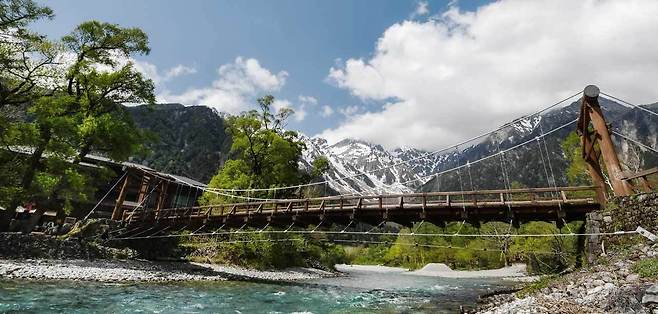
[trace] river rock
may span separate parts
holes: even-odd
[[[639,275],[635,274],[630,274],[626,277],[626,281],[631,282],[633,282],[639,280]]]
[[[592,281],[592,285],[596,287],[601,286],[602,286],[606,283],[605,280],[597,279]]]
[[[658,304],[658,284],[653,285],[647,289],[642,299],[642,301],[643,305],[648,306],[656,307]]]

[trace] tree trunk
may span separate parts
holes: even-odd
[[[31,189],[36,172],[41,165],[41,159],[51,139],[52,135],[50,128],[41,126],[40,128],[41,136],[41,140],[38,146],[37,146],[28,160],[27,166],[23,175],[21,182],[21,193],[14,195],[7,209],[13,214],[9,216],[13,218],[16,209],[24,200],[23,195]]]

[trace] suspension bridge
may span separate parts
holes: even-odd
[[[353,234],[386,234],[369,232],[355,232],[347,230],[354,222],[380,226],[387,221],[409,226],[426,221],[438,225],[454,222],[468,223],[477,226],[482,222],[499,221],[514,226],[531,221],[547,221],[562,226],[569,222],[586,220],[589,213],[600,210],[605,204],[611,190],[614,195],[623,196],[652,189],[648,177],[658,172],[658,167],[636,172],[623,171],[612,140],[613,135],[654,153],[658,153],[654,147],[608,127],[598,101],[600,92],[597,86],[589,85],[584,90],[523,118],[539,115],[575,97],[580,97],[581,108],[578,118],[544,132],[543,127],[539,136],[498,151],[487,156],[407,182],[431,179],[453,171],[459,172],[485,160],[499,160],[504,188],[488,190],[466,190],[462,187],[459,191],[393,194],[365,195],[360,192],[324,197],[283,199],[255,197],[251,196],[258,193],[325,185],[342,180],[353,179],[433,156],[513,126],[514,122],[443,149],[428,153],[410,160],[346,177],[292,186],[258,189],[217,189],[188,183],[173,177],[163,177],[154,172],[149,174],[161,181],[187,185],[200,191],[237,201],[213,205],[166,208],[147,208],[144,203],[159,186],[154,185],[137,206],[131,211],[124,211],[118,205],[112,217],[124,226],[112,236],[110,240],[135,240],[180,236],[174,231],[191,230],[183,236],[234,234],[249,232],[272,233],[314,233],[323,225],[337,224],[347,226],[341,231],[324,231],[330,233]],[[590,186],[557,186],[554,169],[544,137],[568,127],[575,129],[581,137],[582,155],[594,184]],[[505,155],[515,149],[529,145],[538,145],[547,185],[543,187],[514,189],[511,185]],[[603,93],[608,98],[640,110],[655,117],[658,113]],[[577,234],[571,232],[569,236],[601,236],[597,229]],[[411,233],[416,236],[471,236],[455,234],[420,235]],[[610,235],[637,234],[636,230],[622,231]],[[292,226],[303,227],[312,226],[312,230],[294,230]],[[506,237],[514,236],[509,231],[493,236]],[[604,175],[600,159],[604,161],[608,176]],[[277,231],[267,230],[269,226],[283,229]],[[526,236],[557,236],[553,235],[521,235]],[[248,227],[257,231],[244,231]],[[238,227],[236,231],[223,231]]]

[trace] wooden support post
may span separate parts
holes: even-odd
[[[138,195],[137,203],[141,203],[142,201],[146,196],[150,179],[150,178],[146,173],[142,173],[142,175],[139,192]]]
[[[123,213],[123,205],[127,191],[127,187],[129,183],[129,179],[130,175],[126,175],[118,197],[115,204],[115,207],[112,214],[111,219],[113,220],[117,220],[122,219]]]
[[[156,205],[155,214],[156,220],[159,219],[161,215],[161,211],[164,205],[166,197],[167,197],[168,181],[161,181],[159,186],[158,189],[158,196],[156,201]]]
[[[599,92],[599,88],[593,85],[588,85],[585,89],[583,93],[580,116],[578,123],[578,129],[583,147],[583,156],[587,162],[589,171],[595,184],[604,188],[605,184],[594,146],[595,142],[598,142],[605,165],[608,172],[610,181],[614,194],[618,196],[624,196],[632,194],[633,190],[630,183],[622,179],[623,175],[622,169],[607,125],[605,119],[598,101]],[[598,194],[600,202],[605,203],[601,190]],[[594,130],[589,130],[590,122]]]

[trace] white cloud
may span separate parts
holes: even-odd
[[[178,65],[168,70],[165,74],[164,78],[167,80],[172,79],[176,77],[186,75],[193,74],[197,73],[197,69],[193,67],[186,66],[181,64]]]
[[[303,121],[305,118],[307,113],[304,104],[300,105],[296,109],[291,102],[285,99],[275,99],[275,101],[271,104],[276,114],[277,113],[284,108],[292,109],[294,112],[292,116],[293,119],[298,122]]]
[[[180,94],[173,94],[166,90],[157,96],[160,102],[177,102],[187,105],[205,105],[216,109],[221,112],[236,114],[248,109],[252,106],[254,98],[263,94],[278,91],[285,83],[288,73],[283,70],[275,74],[260,65],[258,60],[251,58],[245,59],[241,57],[237,57],[234,62],[222,65],[218,70],[218,77],[210,86],[190,89]]]
[[[419,2],[418,2],[417,6],[414,12],[415,17],[416,16],[420,16],[427,15],[429,12],[429,5],[427,1],[421,1]]]
[[[655,31],[658,27],[658,1],[641,0],[623,1],[579,1],[563,0],[525,1],[504,0],[480,7],[474,12],[465,12],[455,7],[427,21],[407,21],[391,25],[378,40],[371,59],[350,59],[329,71],[328,79],[338,86],[367,101],[389,101],[379,110],[356,114],[334,129],[325,130],[320,135],[333,142],[346,137],[356,137],[393,147],[406,145],[429,149],[439,148],[483,131],[492,129],[514,118],[548,105],[593,83],[597,84],[601,89],[639,103],[655,102],[658,98],[658,93],[651,82],[658,82],[658,42],[655,38]]]
[[[333,115],[334,111],[334,110],[332,107],[328,105],[324,105],[322,108],[321,115],[323,117],[329,117]]]
[[[308,96],[300,95],[298,98],[300,102],[312,105],[316,105],[318,103],[317,99],[311,96]]]
[[[362,109],[362,107],[354,105],[350,105],[342,108],[339,108],[338,111],[347,118],[349,119],[353,119],[355,115],[361,111]]]
[[[138,60],[131,57],[127,57],[121,53],[117,52],[113,52],[112,57],[115,64],[112,66],[104,64],[94,64],[93,67],[98,71],[104,72],[115,71],[123,67],[129,63],[132,63],[134,69],[139,72],[147,78],[152,80],[156,86],[156,89],[160,89],[164,87],[165,83],[177,77],[196,73],[198,71],[193,67],[179,64],[162,73],[156,65],[144,60]],[[76,56],[73,52],[65,51],[58,55],[56,68],[61,72],[74,64]]]

